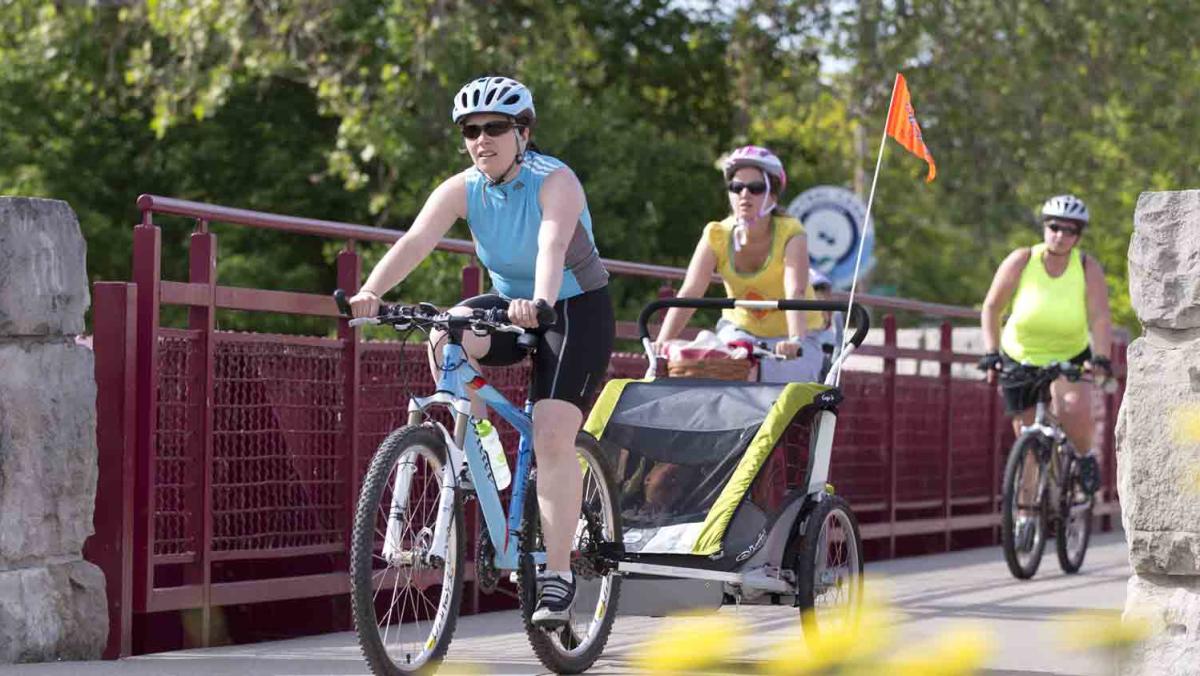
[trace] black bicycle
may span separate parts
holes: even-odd
[[[1055,532],[1057,554],[1062,571],[1069,574],[1078,572],[1084,560],[1091,534],[1094,493],[1087,489],[1082,476],[1082,461],[1059,423],[1049,411],[1051,384],[1061,376],[1073,382],[1085,377],[1082,368],[1066,362],[1056,362],[1043,367],[1013,365],[1004,369],[1001,374],[1008,383],[1027,385],[1038,394],[1034,423],[1022,428],[1008,456],[1004,474],[1001,520],[1002,545],[1009,570],[1018,579],[1030,579],[1038,569],[1051,527]]]

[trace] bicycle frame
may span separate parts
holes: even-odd
[[[1046,461],[1047,471],[1042,473],[1037,490],[1037,495],[1042,496],[1050,494],[1057,490],[1059,474],[1063,471],[1063,461],[1062,457],[1064,453],[1074,453],[1073,447],[1062,428],[1050,413],[1048,403],[1039,399],[1036,405],[1034,421],[1028,425],[1022,425],[1020,433],[1036,432],[1052,442],[1051,452]]]
[[[519,533],[524,510],[524,499],[532,463],[532,402],[526,402],[524,409],[517,407],[486,381],[471,365],[461,344],[448,339],[442,350],[442,367],[434,395],[413,398],[409,404],[409,425],[423,424],[425,410],[438,405],[446,406],[453,412],[454,430],[452,435],[439,423],[434,423],[442,432],[448,451],[441,481],[443,490],[429,555],[445,558],[454,502],[454,491],[461,489],[460,478],[467,478],[477,497],[489,536],[496,549],[495,565],[500,569],[514,569],[518,566]],[[469,393],[474,393],[519,432],[520,440],[507,517],[488,461],[470,419]],[[399,480],[392,501],[407,505],[408,482]],[[463,475],[464,464],[470,474]]]

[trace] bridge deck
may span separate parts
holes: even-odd
[[[907,645],[928,640],[948,628],[970,621],[993,634],[996,645],[985,674],[1105,674],[1101,655],[1066,653],[1058,642],[1064,614],[1084,609],[1119,613],[1124,603],[1126,582],[1130,573],[1122,532],[1096,534],[1080,575],[1067,577],[1059,571],[1051,542],[1038,575],[1032,582],[1018,582],[1009,576],[997,547],[886,561],[867,566],[869,575],[887,579],[874,584],[885,591],[903,615],[898,627],[900,640]],[[278,675],[346,675],[367,673],[351,633],[341,633],[276,642],[155,654],[111,662],[67,663],[0,667],[0,674],[19,676],[100,676],[136,674],[167,674],[221,676]],[[545,673],[528,647],[514,611],[461,618],[444,673],[501,674],[534,674]],[[768,647],[790,636],[799,641],[797,614],[788,607],[748,607],[721,611],[739,613],[753,625],[756,636],[737,659],[754,660]],[[635,647],[667,622],[659,618],[619,618],[605,656],[589,674],[637,673],[628,660]]]

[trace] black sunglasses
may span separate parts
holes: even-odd
[[[469,140],[473,140],[479,137],[481,133],[485,133],[488,137],[499,137],[512,130],[516,125],[513,121],[505,120],[493,120],[480,125],[474,124],[465,124],[461,126],[461,132],[463,137]]]
[[[730,193],[739,194],[744,190],[748,190],[753,195],[760,195],[767,191],[767,184],[762,181],[756,181],[747,183],[739,181],[732,181],[728,183],[728,189]]]
[[[1047,228],[1056,233],[1061,233],[1069,236],[1078,237],[1080,234],[1082,229],[1076,226],[1061,224],[1053,222],[1050,222],[1045,224]]]

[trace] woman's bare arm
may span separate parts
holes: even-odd
[[[710,282],[718,261],[703,236],[697,244],[687,270],[684,281],[676,295],[677,298],[689,298],[702,297]],[[689,308],[670,308],[658,333],[656,342],[662,343],[678,336],[696,310]]]

